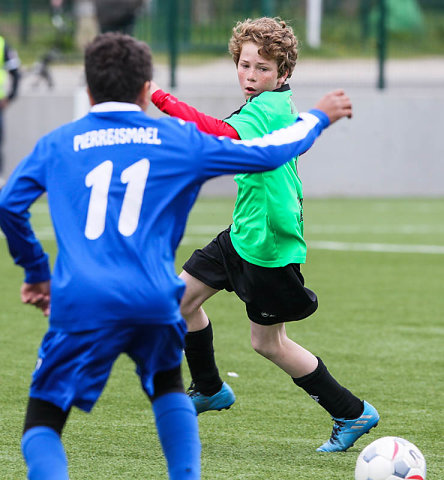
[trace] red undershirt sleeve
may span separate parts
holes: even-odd
[[[167,114],[184,120],[194,122],[199,130],[203,132],[219,136],[224,136],[235,139],[240,139],[240,138],[237,132],[232,126],[221,120],[207,115],[201,112],[184,102],[179,101],[176,97],[159,89],[152,95],[151,100],[158,109]]]

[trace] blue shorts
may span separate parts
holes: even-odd
[[[148,395],[153,395],[153,377],[157,372],[170,370],[180,365],[183,357],[184,339],[186,332],[186,325],[183,319],[180,323],[156,325],[116,326],[98,330],[82,332],[61,332],[49,330],[45,335],[39,350],[37,363],[32,379],[30,390],[31,397],[51,402],[66,411],[73,405],[89,413],[100,396],[110,375],[113,364],[121,353],[125,353],[136,363],[136,372],[139,376],[143,388]]]

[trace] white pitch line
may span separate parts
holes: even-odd
[[[186,230],[186,234],[194,235],[209,234],[214,236],[212,237],[214,237],[222,231],[228,228],[229,224],[225,224],[227,225],[221,225],[217,226],[213,225],[199,225],[187,226]]]
[[[369,234],[431,234],[444,234],[444,225],[436,225],[420,224],[416,225],[412,224],[403,224],[399,225],[379,225],[368,226],[358,225],[308,225],[305,230],[307,234],[326,234],[330,233],[337,234],[358,234],[362,233]]]
[[[314,225],[310,224],[304,228],[307,235],[314,234],[398,234],[406,235],[425,234],[444,234],[444,225],[430,224],[420,224],[416,225],[412,224],[390,225],[383,226],[353,225]],[[193,235],[206,234],[211,234],[215,235],[229,226],[228,225],[188,225],[185,233]]]
[[[421,245],[395,244],[373,243],[335,242],[333,241],[308,241],[308,249],[332,250],[339,251],[360,251],[390,253],[410,253],[433,254],[444,254],[444,246],[440,245]]]
[[[55,236],[52,227],[42,227],[44,228],[37,229],[34,231],[36,236],[39,240],[55,240]],[[0,230],[0,237],[1,239],[5,238],[4,234]]]
[[[399,244],[373,243],[347,242],[327,241],[307,241],[309,250],[351,251],[362,252],[395,253],[437,254],[440,255],[444,254],[444,245]],[[214,230],[209,227],[199,228],[200,233],[212,233],[208,236],[189,234],[182,239],[181,245],[186,245],[207,244],[214,236],[214,232],[219,232],[223,228]],[[48,228],[43,228],[36,231],[37,238],[41,240],[54,240],[54,235],[52,229]],[[0,238],[4,238],[4,234],[0,231]]]
[[[342,242],[328,241],[307,241],[308,249],[319,250],[368,252],[391,253],[407,253],[430,254],[444,254],[444,245],[438,245],[393,244],[377,243]],[[183,238],[181,245],[191,245],[202,244],[202,246],[209,242],[213,237],[198,235],[188,235]]]

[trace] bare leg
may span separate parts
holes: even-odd
[[[186,290],[181,302],[181,312],[186,321],[189,333],[201,330],[208,326],[209,322],[208,318],[201,305],[209,298],[219,291],[208,286],[199,280],[184,271],[181,272],[180,277],[186,284]]]
[[[274,363],[292,377],[297,378],[310,374],[315,370],[318,364],[318,359],[310,352],[287,337],[284,323],[269,326],[265,326],[250,322],[251,328],[251,342],[255,351]]]
[[[287,337],[284,323],[268,326],[264,326],[251,322],[251,342],[255,351],[271,361],[292,377],[294,383],[303,389],[335,418],[356,418],[362,413],[363,405],[359,398],[337,382],[331,375],[321,360],[310,352]]]

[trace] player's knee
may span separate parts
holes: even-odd
[[[198,315],[202,305],[195,296],[190,293],[189,290],[186,290],[181,300],[180,306],[180,310],[182,315],[188,323],[193,321],[194,318]]]
[[[251,339],[251,343],[252,347],[257,353],[266,358],[271,360],[277,356],[279,348],[278,350],[276,343],[267,339],[266,339],[252,335]]]
[[[41,426],[52,428],[54,430],[60,435],[68,417],[69,411],[64,411],[60,408],[50,402],[30,397],[28,403],[27,411],[24,426],[23,433],[34,427]]]
[[[181,313],[187,322],[199,322],[205,315],[201,307],[206,300],[213,295],[219,290],[213,289],[184,271],[178,276],[186,283],[186,287],[180,306]]]
[[[180,310],[182,315],[185,319],[187,322],[192,321],[193,317],[197,314],[199,309],[202,305],[196,303],[193,299],[184,295],[181,302],[180,306]]]
[[[197,304],[192,302],[188,303],[181,304],[181,313],[186,322],[189,331],[195,331],[200,330],[204,328],[208,325],[208,319],[200,303]]]
[[[181,367],[179,366],[167,371],[157,372],[154,377],[154,394],[150,396],[150,400],[153,401],[157,398],[168,393],[184,393],[185,391],[182,376]]]

